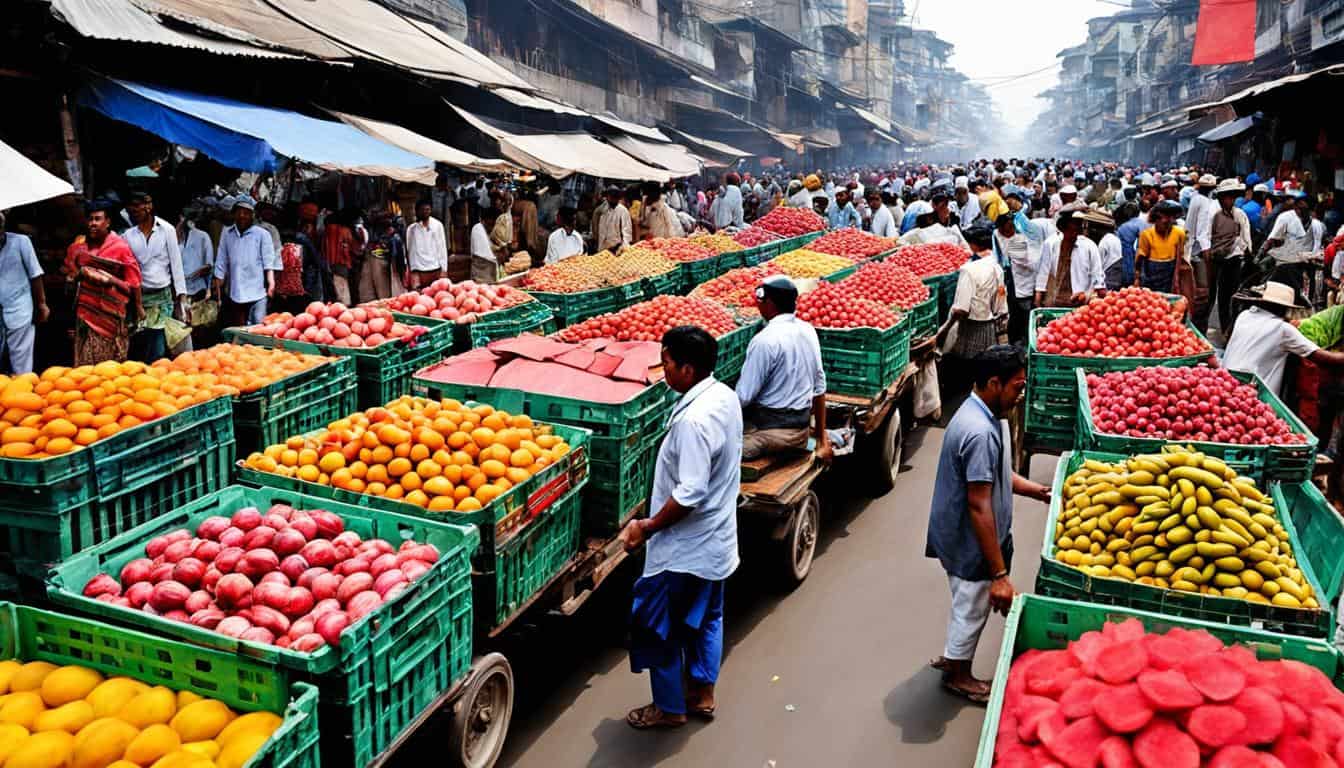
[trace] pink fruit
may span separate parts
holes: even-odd
[[[244,617],[235,615],[227,617],[220,621],[214,629],[219,633],[231,637],[238,638],[242,636],[245,632],[252,628],[251,622]]]
[[[276,529],[264,524],[258,526],[247,532],[242,545],[244,549],[253,550],[269,548],[276,533]]]
[[[317,524],[318,534],[324,538],[333,538],[344,531],[344,523],[342,519],[334,513],[324,510],[313,510],[308,513]]]
[[[262,524],[262,515],[259,510],[254,507],[246,507],[235,512],[231,519],[231,524],[245,532],[248,532]]]
[[[124,565],[120,573],[120,580],[123,586],[129,587],[135,583],[148,581],[151,575],[153,567],[150,560],[146,558],[137,558]]]
[[[163,556],[166,562],[175,563],[191,555],[195,548],[197,543],[195,539],[182,539],[171,543],[164,549]]]
[[[371,572],[371,564],[369,558],[362,556],[358,556],[339,562],[333,570],[340,575],[347,576],[354,573],[365,572]]]
[[[273,551],[265,548],[249,550],[243,557],[237,567],[238,572],[253,578],[259,578],[266,573],[277,570],[279,566],[279,559]]]
[[[439,559],[439,553],[436,547],[426,544],[416,544],[410,547],[402,549],[397,555],[397,563],[399,567],[410,560],[419,560],[432,565]]]
[[[183,607],[189,613],[194,613],[208,608],[213,605],[213,599],[209,593],[204,590],[195,590],[186,600]]]
[[[271,541],[271,548],[281,557],[298,553],[308,541],[300,531],[292,527],[288,527],[278,531]]]
[[[288,521],[295,511],[291,505],[282,503],[276,503],[271,506],[267,512],[268,516],[272,514],[277,515]]]
[[[266,572],[258,582],[258,584],[271,583],[280,585],[287,588],[292,584],[287,576],[280,570]]]
[[[161,613],[182,607],[191,594],[191,590],[185,585],[172,580],[168,580],[155,584],[147,602],[156,610]]]
[[[422,576],[429,570],[431,566],[420,560],[416,560],[412,559],[403,564],[400,569],[405,575],[408,581],[414,581]]]
[[[288,526],[287,518],[279,513],[269,511],[263,515],[262,525],[270,527],[277,531],[281,530]]]
[[[287,598],[285,602],[279,609],[288,616],[293,617],[306,615],[314,608],[315,600],[314,596],[309,590],[302,587],[292,587],[287,593]]]
[[[234,572],[246,553],[246,551],[240,547],[234,546],[230,546],[223,549],[216,557],[213,564],[217,569],[226,574]]]
[[[138,609],[146,604],[153,589],[153,585],[148,581],[141,581],[133,584],[128,587],[124,595],[132,607]]]
[[[252,623],[257,626],[266,628],[277,636],[287,634],[291,621],[280,611],[265,605],[254,605],[251,610],[252,614]]]
[[[319,601],[309,613],[315,620],[322,615],[332,612],[342,612],[342,607],[339,601],[334,598],[328,598]]]
[[[326,646],[326,641],[322,636],[315,633],[308,633],[294,640],[290,647],[295,651],[306,652],[312,652],[320,649]]]
[[[273,582],[264,582],[257,585],[252,592],[252,597],[255,605],[264,605],[272,608],[279,609],[285,605],[290,587]]]
[[[213,563],[207,567],[200,584],[201,588],[213,593],[218,582],[223,575]]]
[[[237,547],[241,546],[246,534],[242,529],[235,526],[231,526],[220,534],[218,540],[221,545],[226,548],[231,547]]]
[[[361,546],[362,542],[358,534],[353,531],[343,531],[332,538],[332,543],[337,546],[344,545],[351,548],[352,550],[356,550]]]
[[[385,572],[394,569],[398,567],[397,557],[395,554],[387,553],[378,556],[369,566],[368,571],[376,578]]]
[[[356,622],[379,607],[383,601],[376,591],[368,590],[354,595],[347,604],[346,611],[349,615],[352,623]]]
[[[370,548],[379,554],[392,553],[396,551],[390,543],[383,539],[371,539],[364,542],[361,548]]]
[[[309,569],[309,565],[305,559],[300,555],[296,554],[291,554],[283,558],[279,566],[280,571],[289,579],[290,583],[296,583]]]
[[[315,598],[320,601],[336,598],[343,581],[345,577],[334,573],[323,573],[312,580],[310,588]]]
[[[171,579],[175,564],[165,562],[154,567],[150,575],[150,582],[156,584]]]
[[[242,608],[246,599],[250,602],[253,585],[246,575],[239,573],[231,573],[223,576],[216,585],[215,598],[223,608]]]
[[[305,309],[305,314],[308,315],[310,320],[323,317],[327,314],[328,306],[320,302],[310,302]]]
[[[179,608],[170,610],[164,613],[163,617],[168,620],[186,623],[189,621],[189,616],[185,610]]]
[[[266,644],[270,645],[275,644],[276,635],[268,629],[260,626],[253,626],[242,633],[238,638],[241,640]]]
[[[344,613],[338,610],[322,614],[314,622],[315,631],[329,644],[334,646],[339,645],[339,637],[341,633],[351,622],[350,618]]]
[[[349,602],[355,595],[372,589],[375,581],[373,576],[366,572],[360,572],[346,576],[337,591],[336,598],[348,606]]]
[[[205,608],[192,613],[188,620],[192,624],[199,627],[212,630],[217,629],[219,624],[227,617],[222,611],[215,608]]]
[[[407,582],[407,578],[400,569],[393,569],[385,572],[376,579],[374,583],[374,589],[379,595],[384,597],[389,589],[398,584],[403,584]]]
[[[289,522],[290,527],[302,534],[307,542],[317,538],[318,528],[316,523],[308,513],[301,511],[296,511],[291,516]]]
[[[310,541],[300,550],[300,554],[313,566],[330,568],[337,563],[336,551],[331,542],[321,539]]]
[[[204,539],[217,540],[220,534],[232,525],[230,519],[222,516],[212,516],[205,519],[198,527],[197,532],[197,536]]]
[[[88,582],[84,588],[83,592],[83,596],[97,598],[103,595],[109,595],[113,597],[117,597],[121,595],[122,589],[121,585],[109,575],[100,573]]]
[[[315,567],[310,567],[301,574],[295,582],[297,586],[301,586],[312,590],[312,582],[318,576],[329,572],[327,568]],[[298,557],[302,557],[300,554]]]
[[[310,615],[306,615],[292,621],[289,630],[286,634],[292,638],[296,639],[303,635],[314,631],[315,623],[315,618]]]
[[[224,548],[218,541],[210,540],[201,540],[194,549],[191,556],[204,562],[209,563],[213,561]]]
[[[195,587],[199,586],[206,570],[205,563],[194,557],[189,556],[177,562],[172,573],[173,579],[189,587]]]
[[[151,539],[146,545],[145,551],[149,558],[156,558],[160,556],[169,543],[166,536],[159,536]]]

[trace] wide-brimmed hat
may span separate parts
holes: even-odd
[[[1086,223],[1098,225],[1111,228],[1115,228],[1115,222],[1113,216],[1101,210],[1093,209],[1082,214],[1079,218]]]
[[[1215,197],[1228,193],[1244,193],[1246,186],[1235,178],[1227,178],[1219,182],[1214,192]]]
[[[1262,286],[1258,291],[1254,289],[1237,294],[1236,298],[1255,304],[1264,304],[1292,308],[1308,308],[1296,301],[1296,295],[1294,289],[1287,284],[1271,281]]]
[[[1218,184],[1218,180],[1213,174],[1204,174],[1198,178],[1197,185],[1201,187],[1213,187]]]

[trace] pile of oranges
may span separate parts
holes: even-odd
[[[395,499],[437,512],[469,512],[480,510],[501,494],[567,455],[571,447],[548,426],[536,424],[526,415],[512,415],[488,405],[467,406],[453,399],[433,400],[404,396],[382,407],[373,408],[333,422],[325,429],[307,436],[294,437],[247,457],[246,464],[253,469],[360,493]]]
[[[49,368],[40,375],[31,373],[14,377],[0,376],[0,457],[37,459],[69,453],[104,438],[227,393],[224,387],[197,375],[178,372],[165,376],[138,362],[107,362],[90,366]]]
[[[154,372],[170,375],[174,372],[189,374],[209,374],[213,379],[212,383],[227,387],[230,395],[254,392],[286,377],[321,365],[332,359],[324,357],[252,345],[220,344],[204,349],[183,353],[172,359],[165,358],[155,361],[151,366]]]

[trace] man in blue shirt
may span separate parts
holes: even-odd
[[[1146,217],[1140,214],[1138,207],[1132,203],[1126,203],[1117,212],[1116,221],[1120,222],[1115,233],[1121,242],[1122,254],[1122,285],[1132,285],[1134,276],[1134,262],[1138,238],[1142,231],[1150,226]]]
[[[3,321],[0,325],[0,342],[9,364],[9,372],[16,375],[31,372],[33,368],[33,352],[35,337],[35,323],[45,323],[49,316],[42,279],[43,273],[30,239],[25,235],[7,232],[5,215],[0,211],[0,307]]]
[[[943,673],[943,687],[950,692],[978,703],[989,700],[990,684],[973,676],[972,664],[979,638],[991,610],[1006,614],[1016,592],[1008,577],[1012,558],[1012,495],[1016,493],[1049,503],[1050,488],[1017,475],[1011,468],[1012,447],[1005,416],[1021,398],[1025,385],[1025,360],[1020,347],[996,344],[973,358],[974,390],[950,420],[941,447],[929,519],[926,556],[938,559],[947,573],[952,599],[944,654],[931,664]]]
[[[827,216],[831,229],[839,229],[847,227],[852,227],[858,229],[862,227],[862,219],[850,199],[850,191],[845,188],[838,188],[835,194],[835,199],[827,208]]]
[[[255,203],[251,197],[244,195],[237,198],[233,207],[235,223],[222,232],[214,270],[214,289],[217,296],[223,298],[223,285],[228,282],[228,299],[235,305],[243,323],[254,324],[261,323],[267,312],[267,300],[274,290],[274,273],[279,270],[271,237],[266,231],[254,225],[254,211]]]
[[[712,376],[718,357],[717,342],[702,328],[681,325],[663,334],[662,359],[666,383],[681,395],[670,415],[668,430],[659,449],[650,504],[651,517],[630,522],[620,534],[628,550],[647,542],[644,570],[633,589],[631,656],[632,671],[649,670],[654,703],[629,711],[626,722],[635,729],[672,728],[686,725],[688,712],[710,719],[716,709],[714,690],[722,659],[724,583],[739,564],[736,511],[739,488],[743,422],[737,394]]]

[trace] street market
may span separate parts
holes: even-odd
[[[1344,0],[1097,0],[1059,5],[1049,36],[1087,41],[1018,76],[1034,57],[970,78],[949,64],[955,41],[990,33],[1011,9],[986,6],[974,31],[917,2],[782,0],[778,3],[418,0],[14,0],[0,57],[0,90],[26,114],[0,130],[0,768],[374,768],[408,766],[968,765],[977,768],[1283,768],[1344,766],[1344,247],[1344,137],[1306,101],[1329,99]],[[1020,87],[1049,109],[1005,108]]]

